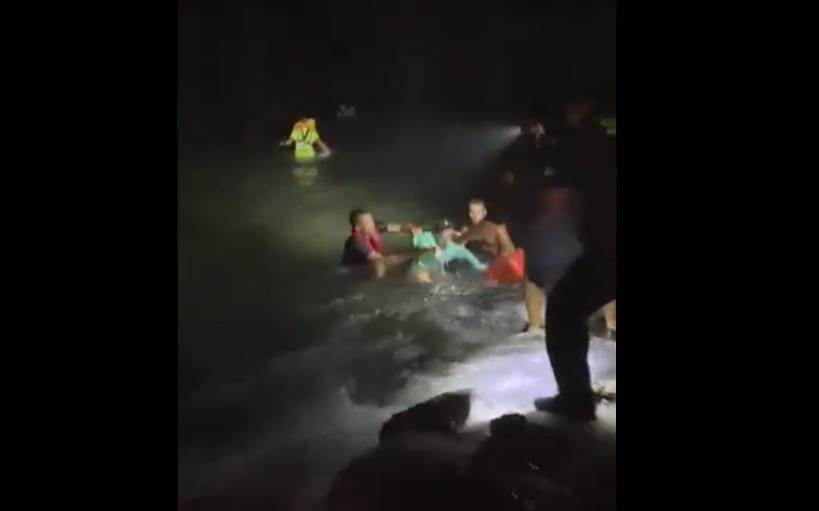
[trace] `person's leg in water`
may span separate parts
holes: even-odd
[[[384,257],[385,264],[389,267],[396,266],[403,264],[409,261],[413,258],[413,253],[401,253],[399,254],[393,254],[385,256]]]
[[[432,283],[432,279],[430,274],[431,273],[425,270],[421,270],[413,273],[412,276],[413,281],[417,283],[430,284]]]
[[[331,150],[321,139],[317,139],[319,140],[316,140],[316,146],[318,146],[320,152],[319,154],[323,156],[329,156],[331,152]]]
[[[412,259],[412,254],[394,254],[386,256],[372,262],[375,276],[377,279],[381,279],[386,275],[387,271],[394,267],[399,266],[406,263]]]
[[[584,253],[569,269],[550,294],[546,309],[546,348],[558,388],[558,395],[552,398],[541,398],[534,401],[537,410],[561,414],[584,420],[595,420],[595,405],[588,362],[589,337],[588,320],[589,316],[616,297],[616,264],[613,259],[597,254]]]
[[[440,264],[437,259],[434,252],[425,252],[415,258],[410,268],[410,281],[418,283],[431,284],[433,273],[437,273],[440,267]]]
[[[524,299],[527,316],[527,322],[522,331],[527,332],[536,331],[542,328],[542,321],[545,308],[546,298],[545,292],[537,285],[530,280],[527,275],[524,281]]]
[[[603,312],[605,323],[606,328],[609,339],[614,339],[616,335],[616,301],[612,301],[603,306]]]

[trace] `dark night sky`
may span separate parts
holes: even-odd
[[[543,111],[568,92],[587,91],[612,108],[615,94],[615,3],[610,0],[586,1],[423,0],[412,2],[350,0],[331,2],[322,0],[281,6],[282,2],[239,0],[179,0],[179,100],[182,125],[202,125],[215,120],[220,123],[263,126],[304,109],[330,111],[342,101],[363,106],[475,110],[509,107]]]

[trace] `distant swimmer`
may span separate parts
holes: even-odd
[[[317,130],[315,119],[302,117],[293,126],[290,136],[287,140],[281,142],[280,145],[285,146],[295,145],[294,152],[294,157],[299,161],[307,161],[314,160],[317,156],[315,145],[319,148],[322,156],[326,156],[330,154],[330,149],[321,139]]]
[[[519,282],[523,279],[524,271],[524,257],[523,250],[516,248],[503,224],[497,224],[486,219],[487,211],[484,201],[479,199],[472,199],[469,204],[469,216],[472,224],[465,227],[454,238],[455,243],[477,243],[482,253],[491,260],[486,275],[489,280],[505,283]]]
[[[341,261],[342,266],[372,266],[376,278],[382,278],[388,269],[412,260],[413,254],[400,254],[386,255],[384,249],[380,234],[384,232],[395,233],[410,233],[410,227],[394,223],[385,224],[376,222],[371,213],[363,209],[353,209],[349,215],[349,220],[351,232],[345,243]]]
[[[431,283],[433,277],[444,273],[446,265],[452,262],[462,260],[468,263],[474,270],[483,271],[487,270],[487,265],[483,263],[466,247],[453,241],[456,232],[454,228],[448,221],[444,220],[436,228],[436,234],[423,230],[419,227],[412,227],[413,237],[413,247],[422,252],[413,262],[410,268],[411,279],[420,283]]]
[[[341,104],[337,112],[337,119],[341,121],[350,121],[354,120],[357,116],[357,110],[356,106]]]

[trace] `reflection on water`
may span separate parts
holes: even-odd
[[[318,165],[304,165],[302,166],[297,166],[293,168],[292,172],[296,185],[304,188],[313,186],[315,184],[318,177]]]
[[[315,166],[297,167],[283,154],[209,162],[179,170],[179,225],[181,332],[180,363],[180,442],[182,499],[191,509],[304,509],[320,497],[333,474],[361,451],[375,443],[381,422],[394,412],[446,390],[475,388],[472,422],[503,412],[529,410],[532,398],[555,390],[541,338],[512,335],[524,324],[520,289],[507,287],[488,287],[474,274],[451,276],[431,286],[413,285],[400,273],[378,283],[364,279],[359,272],[338,270],[337,263],[348,231],[347,214],[352,207],[368,207],[379,220],[431,222],[441,217],[464,218],[464,185],[477,162],[502,145],[495,128],[463,129],[449,141],[444,130],[421,129],[418,136],[362,153],[341,151]],[[613,374],[614,349],[603,343],[595,343],[591,358],[597,375]],[[409,239],[391,235],[385,239],[389,248],[409,248]]]

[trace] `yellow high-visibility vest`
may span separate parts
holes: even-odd
[[[607,134],[612,136],[616,136],[616,117],[605,117],[599,120],[599,124],[606,130]]]
[[[295,146],[294,154],[295,158],[300,160],[307,159],[313,159],[316,155],[314,145],[320,138],[316,128],[315,120],[311,119],[297,122],[293,127],[290,138],[294,142]]]

